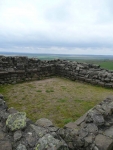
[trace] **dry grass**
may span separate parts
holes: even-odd
[[[9,107],[15,107],[17,110],[26,112],[28,117],[34,121],[35,121],[40,118],[47,118],[51,120],[56,125],[60,127],[65,126],[63,125],[71,121],[74,121],[95,105],[97,104],[105,98],[110,95],[113,95],[113,90],[111,89],[106,89],[101,87],[95,86],[88,84],[75,81],[71,81],[67,79],[61,78],[50,78],[52,79],[48,79],[37,81],[28,82],[14,85],[1,86],[0,89],[0,93],[4,94],[5,96],[5,100],[6,100]]]

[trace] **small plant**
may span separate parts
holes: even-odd
[[[73,121],[72,120],[71,118],[68,118],[63,120],[64,124],[66,124]]]
[[[59,102],[63,103],[67,101],[66,99],[58,99],[57,102]]]
[[[37,90],[37,92],[42,92],[42,90]]]
[[[64,91],[66,88],[65,86],[61,86]]]
[[[80,103],[84,102],[84,101],[79,99],[75,99],[75,102]]]
[[[52,89],[48,90],[46,90],[47,93],[54,92],[54,90]]]
[[[22,100],[26,100],[26,97],[22,97]]]

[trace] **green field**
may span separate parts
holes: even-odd
[[[101,68],[108,69],[109,70],[113,70],[113,61],[111,60],[77,60],[75,61],[81,62],[85,62],[93,64],[99,64]]]
[[[107,68],[105,69],[113,70],[113,61],[101,61],[103,62],[98,62],[100,63],[97,62],[102,68]]]

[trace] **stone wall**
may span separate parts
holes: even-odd
[[[64,60],[56,60],[46,61],[42,61],[38,59],[33,58],[21,57],[10,57],[0,56],[0,84],[15,83],[26,81],[37,80],[42,79],[46,77],[55,76],[55,75],[60,76],[71,79],[72,80],[78,80],[101,86],[113,88],[113,71],[103,69],[98,65],[85,63],[81,63]]]
[[[100,68],[100,66],[95,64],[81,63],[75,62],[74,60],[74,62],[63,60],[64,61],[58,60],[56,64],[55,62],[56,69],[56,73],[58,76],[62,76],[68,78],[72,80],[78,80],[86,82],[93,84],[102,86],[107,87],[113,87],[113,71],[107,70]]]
[[[63,129],[59,129],[59,133],[61,137],[62,137],[69,147],[70,149],[81,150],[113,150],[113,97],[108,97],[110,98],[107,98],[99,104],[90,110],[76,121],[75,122],[71,122],[66,125],[65,126]],[[69,137],[71,139],[68,139]],[[68,134],[68,138],[67,137]]]
[[[55,67],[53,63],[52,65],[52,61],[42,61],[38,59],[29,58],[29,59],[26,57],[8,57],[0,56],[0,84],[5,84],[10,83],[14,84],[20,82],[26,81],[37,80],[41,79],[45,77],[49,77],[53,75],[55,75]]]
[[[99,104],[90,110],[76,121],[75,122],[71,122],[67,124],[62,128],[55,127],[50,120],[43,118],[39,119],[34,123],[26,117],[26,112],[19,112],[13,108],[8,108],[6,104],[2,95],[0,95],[0,150],[61,150],[113,150],[113,97],[107,98]],[[26,57],[8,57],[0,56],[0,84],[15,83],[31,80],[36,80],[56,75],[68,78],[72,80],[78,80],[107,87],[113,87],[113,72],[103,69],[98,65],[94,65],[90,64],[73,62],[64,60],[43,61],[36,59],[29,59]]]

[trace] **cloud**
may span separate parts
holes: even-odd
[[[106,53],[101,51],[107,49],[108,54],[113,54],[113,18],[112,16],[113,12],[112,8],[113,2],[110,0],[97,0],[93,1],[85,0],[86,1],[80,0],[52,0],[54,1],[48,0],[25,0],[21,1],[17,0],[13,1],[14,0],[5,0],[0,2],[0,47],[3,51],[10,50],[17,51],[26,51],[26,46],[28,52],[34,51],[35,52],[52,52],[53,47],[55,48],[54,51],[56,53],[86,53],[93,54],[94,52],[98,53]]]

